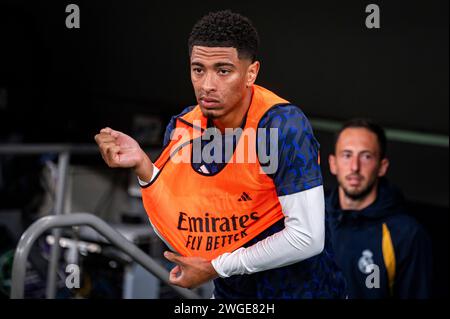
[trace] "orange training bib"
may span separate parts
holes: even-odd
[[[268,110],[278,104],[289,103],[268,90],[255,85],[253,89],[253,94],[244,129],[231,158],[222,170],[215,174],[209,175],[196,171],[192,166],[193,151],[196,140],[202,137],[208,121],[202,114],[198,105],[191,111],[177,119],[177,124],[170,142],[154,164],[161,170],[149,186],[141,189],[144,206],[151,222],[158,234],[172,249],[185,256],[200,256],[210,260],[221,254],[235,250],[284,217],[276,192],[273,180],[262,171],[256,152],[256,132],[259,121]],[[243,162],[239,150],[245,154]]]

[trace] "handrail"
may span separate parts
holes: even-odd
[[[23,143],[0,143],[0,154],[15,154],[28,155],[50,153],[56,153],[69,152],[73,154],[99,154],[98,146],[94,143],[86,144],[57,144],[41,143],[37,144]]]
[[[54,214],[57,215],[63,214],[63,209],[65,201],[65,182],[71,154],[88,155],[99,155],[98,147],[95,143],[85,144],[27,144],[8,143],[6,144],[0,144],[0,155],[34,155],[48,153],[53,153],[58,154],[58,175],[57,186],[55,192],[55,203]],[[46,294],[47,299],[54,299],[56,291],[56,268],[60,253],[59,245],[52,246],[50,260],[48,267]],[[52,234],[55,238],[55,242],[59,242],[60,233],[60,229],[55,229]],[[149,150],[149,154],[153,154],[152,159],[161,151],[154,148]]]
[[[41,218],[35,222],[23,233],[16,249],[13,264],[12,274],[11,293],[10,295],[11,299],[24,299],[24,282],[25,278],[27,261],[30,250],[35,241],[46,231],[52,228],[66,227],[86,225],[91,227],[97,231],[107,239],[114,245],[126,253],[135,261],[172,288],[184,298],[193,299],[198,299],[202,297],[190,290],[171,285],[169,281],[169,273],[149,256],[119,233],[109,225],[95,215],[84,213],[76,213],[72,214],[52,216],[48,216]],[[58,245],[57,241],[54,245]]]
[[[69,144],[59,143],[54,144],[50,143],[40,143],[36,144],[28,143],[0,143],[0,154],[11,155],[36,155],[48,153],[56,153],[69,152],[70,154],[85,155],[96,155],[100,156],[99,147],[94,143],[81,143],[75,144],[67,143]],[[155,158],[160,152],[161,147],[145,147],[144,150],[147,154],[150,154],[151,158]]]

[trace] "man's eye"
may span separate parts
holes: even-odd
[[[230,73],[230,70],[224,69],[220,69],[219,72],[219,74],[224,75],[226,75]]]
[[[203,70],[200,68],[194,68],[193,71],[194,73],[201,74]]]

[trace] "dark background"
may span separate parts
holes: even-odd
[[[0,88],[7,89],[7,105],[0,108],[0,142],[48,143],[53,142],[92,143],[94,134],[102,127],[109,126],[129,133],[134,114],[156,115],[166,124],[170,117],[195,102],[189,76],[187,38],[194,23],[206,12],[228,8],[248,16],[258,29],[261,41],[260,57],[262,68],[257,82],[300,106],[308,117],[340,121],[359,116],[373,118],[385,127],[448,136],[448,69],[448,1],[358,1],[294,2],[278,1],[265,4],[258,1],[192,1],[183,3],[142,1],[0,1]],[[436,296],[448,295],[448,147],[443,147],[391,141],[387,147],[391,165],[388,178],[403,189],[413,215],[429,230],[434,246]],[[331,188],[336,182],[328,172],[327,157],[332,148],[332,133],[315,129],[316,136],[321,144],[322,166],[326,188]],[[371,3],[379,4],[381,13],[381,29],[367,29],[365,7]],[[80,6],[81,29],[67,29],[65,8],[70,2]],[[18,171],[23,174],[30,165]]]

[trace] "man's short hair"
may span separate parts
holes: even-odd
[[[189,51],[189,55],[191,55],[193,46],[220,47],[233,47],[237,49],[239,59],[246,58],[251,59],[252,62],[256,61],[258,52],[259,40],[257,32],[249,19],[237,13],[234,13],[229,10],[223,10],[225,11],[211,12],[200,19],[194,26],[192,30],[188,41]]]
[[[340,135],[345,129],[350,128],[364,128],[375,134],[377,138],[380,150],[380,159],[384,159],[386,157],[387,145],[387,140],[384,129],[381,126],[369,119],[355,118],[345,122],[338,132],[336,132],[334,140],[334,153],[336,153],[336,145]]]

